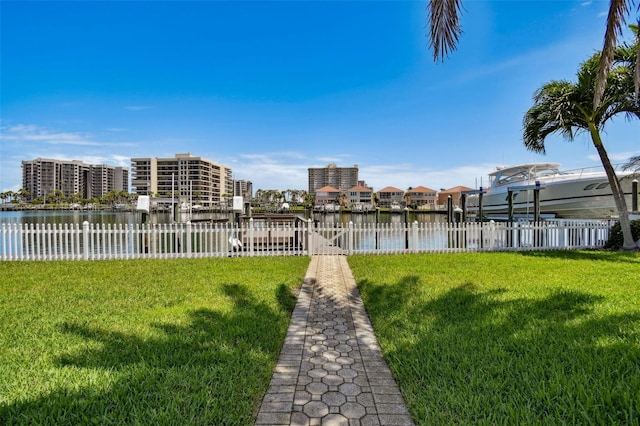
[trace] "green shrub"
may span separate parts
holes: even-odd
[[[612,249],[614,250],[622,248],[623,244],[623,235],[621,229],[620,222],[616,222],[616,224],[611,228],[608,240],[605,244],[604,249]],[[631,225],[632,233],[634,241],[640,240],[640,220],[632,220]]]

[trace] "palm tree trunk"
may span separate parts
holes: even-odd
[[[589,128],[593,143],[597,151],[607,176],[618,212],[621,228],[623,235],[623,245],[622,249],[629,251],[638,249],[638,245],[634,242],[624,193],[617,176],[602,142],[600,134],[597,128],[590,122]]]

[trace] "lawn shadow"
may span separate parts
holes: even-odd
[[[525,257],[550,258],[569,260],[579,260],[602,261],[617,263],[628,263],[637,264],[640,268],[640,253],[636,252],[604,251],[604,250],[555,250],[551,251],[517,251],[518,254]]]
[[[640,406],[637,396],[640,391],[640,348],[637,343],[640,313],[602,315],[595,312],[597,305],[606,302],[604,297],[574,290],[553,289],[547,296],[535,299],[511,296],[508,289],[481,289],[471,280],[431,298],[423,296],[425,285],[417,276],[403,276],[396,283],[376,283],[366,280],[359,281],[358,286],[387,359],[403,391],[417,424],[475,424],[480,423],[547,424],[569,423],[632,424]]]
[[[203,308],[191,311],[184,320],[172,322],[159,320],[151,325],[151,334],[126,333],[93,326],[89,323],[67,322],[60,325],[60,331],[78,336],[88,344],[80,351],[70,349],[55,360],[56,373],[73,375],[73,371],[109,373],[110,383],[73,383],[67,388],[56,388],[41,397],[4,406],[0,412],[0,424],[84,424],[89,423],[114,424],[252,424],[261,397],[268,385],[287,329],[293,296],[285,284],[280,284],[273,297],[280,303],[276,308],[255,298],[245,285],[231,283],[223,286],[224,295],[233,300],[233,309],[224,312]]]

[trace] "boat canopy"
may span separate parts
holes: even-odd
[[[529,163],[513,166],[499,167],[497,170],[489,174],[489,178],[491,186],[501,186],[520,182],[533,180],[543,175],[547,175],[560,174],[559,168],[561,164],[555,163]]]

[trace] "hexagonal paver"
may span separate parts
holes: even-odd
[[[345,342],[349,340],[350,338],[351,337],[347,334],[343,333],[340,333],[333,336],[333,339],[337,340],[341,342]]]
[[[308,384],[306,387],[307,392],[308,392],[313,395],[320,395],[328,391],[328,387],[326,384],[319,382],[315,382]]]
[[[315,368],[315,369],[308,371],[307,374],[310,377],[314,378],[319,379],[327,375],[328,371],[321,368]]]
[[[338,369],[337,374],[340,376],[346,379],[352,379],[358,376],[358,372],[356,370],[349,368],[343,368],[339,370]]]
[[[310,362],[316,365],[320,365],[328,361],[321,355],[317,355],[309,359]]]
[[[325,350],[321,355],[328,360],[334,361],[337,358],[341,355],[339,351],[333,350]]]
[[[308,403],[303,407],[303,412],[307,415],[312,418],[317,418],[326,416],[329,412],[329,408],[324,402],[320,401],[312,401]]]
[[[335,347],[336,352],[337,351],[338,351],[343,354],[347,354],[355,349],[350,345],[344,344],[340,344]]]
[[[322,401],[329,405],[330,406],[339,406],[345,403],[346,401],[346,397],[342,393],[336,392],[327,392],[322,395]]]
[[[340,364],[343,365],[350,365],[354,363],[356,361],[353,359],[354,358],[341,356],[337,358],[336,357],[335,361]]]
[[[343,368],[343,365],[336,362],[327,362],[322,365],[322,367],[323,369],[329,372],[335,372]]]
[[[344,383],[344,378],[338,375],[334,374],[328,374],[328,375],[322,378],[322,382],[330,386],[337,386],[343,383]]]
[[[339,386],[339,391],[345,395],[353,395],[353,396],[357,395],[361,393],[361,389],[358,385],[351,383],[345,383]]]
[[[322,354],[323,352],[328,350],[328,349],[325,345],[319,344],[315,344],[310,347],[310,350],[316,354]]]

